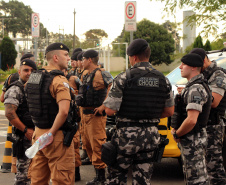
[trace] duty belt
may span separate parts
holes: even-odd
[[[157,128],[158,124],[159,123],[139,123],[125,122],[118,122],[116,125],[117,128],[128,127],[147,127],[156,126]]]
[[[83,109],[83,114],[94,114],[95,113],[94,109]],[[97,112],[96,116],[105,116],[106,114],[104,110],[102,114],[102,115],[98,113]]]

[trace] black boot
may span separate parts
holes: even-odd
[[[87,158],[86,158],[82,160],[81,159],[82,165],[88,165],[92,164],[88,156]]]
[[[75,169],[75,182],[78,181],[82,180],[81,179],[80,173],[80,169],[81,168],[77,167]]]
[[[86,183],[86,185],[104,185],[105,179],[106,181],[105,176],[105,169],[95,169],[96,171],[96,177],[92,180]]]

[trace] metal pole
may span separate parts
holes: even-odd
[[[3,39],[4,37],[4,18],[2,18],[2,25],[3,35]]]
[[[128,43],[124,43],[126,44],[126,52],[125,51],[126,56],[126,69],[128,69],[128,55],[126,53],[127,53]]]
[[[130,44],[133,40],[133,31],[130,31]]]
[[[110,48],[108,43],[108,71],[110,74]]]
[[[75,13],[76,15],[75,8],[73,14],[74,12],[74,27],[73,40],[73,51],[75,48]]]
[[[104,60],[104,67],[106,71],[106,58],[105,47],[103,48],[104,56],[103,54]]]
[[[37,37],[35,37],[35,62],[37,62]]]

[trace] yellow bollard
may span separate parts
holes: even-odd
[[[3,158],[3,162],[1,166],[1,172],[4,173],[9,173],[11,172],[12,156],[11,157],[12,151],[12,142],[7,140],[6,139],[5,145],[5,149]],[[11,136],[12,138],[12,126],[9,122],[9,124],[7,132],[7,136]]]

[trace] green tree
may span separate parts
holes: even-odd
[[[204,36],[208,36],[210,34],[216,35],[216,34],[219,29],[219,22],[225,23],[226,17],[225,11],[226,9],[226,1],[224,0],[195,0],[197,1],[189,0],[157,0],[165,3],[165,7],[164,12],[169,13],[175,14],[177,9],[181,9],[189,7],[193,9],[193,11],[197,14],[190,16],[187,18],[189,23],[196,22],[197,24],[198,25],[203,24],[204,26],[203,32],[207,35]],[[226,24],[224,24],[224,26],[223,30],[226,30]]]
[[[14,66],[16,62],[15,60],[17,56],[17,51],[15,50],[15,46],[12,40],[8,37],[4,37],[0,45],[1,59],[1,69],[5,71],[6,70],[10,68],[14,68],[12,67]]]
[[[212,50],[211,45],[209,40],[207,40],[204,46],[204,50],[207,51],[211,51]]]
[[[88,31],[84,33],[84,34],[86,38],[86,40],[85,41],[80,44],[82,44],[82,48],[91,48],[96,47],[101,45],[101,40],[108,37],[108,35],[104,30],[100,29],[92,29]]]
[[[200,35],[197,37],[196,38],[193,44],[193,48],[204,48],[203,45],[202,37]]]
[[[164,63],[168,65],[173,61],[170,57],[173,53],[175,49],[174,46],[174,41],[171,34],[161,25],[152,22],[146,19],[141,20],[143,21],[138,22],[137,27],[137,31],[135,32],[133,37],[134,39],[139,38],[145,39],[149,44],[151,49],[151,56],[149,60],[152,64],[157,65]],[[129,43],[130,41],[130,33],[123,30],[123,38],[122,42],[126,42]],[[120,45],[121,51],[123,55],[121,56],[125,56],[125,45],[123,44],[124,45]],[[113,45],[113,49],[117,48],[118,46],[117,45]]]
[[[16,0],[12,1],[6,2],[5,1],[1,1],[0,6],[0,15],[2,18],[6,18],[4,20],[5,33],[7,34],[7,32],[12,32],[15,38],[17,33],[21,33],[23,36],[28,35],[31,31],[31,14],[33,13],[32,9],[28,6],[25,6],[23,2],[20,2]]]
[[[166,22],[162,24],[164,28],[166,28],[171,35],[172,33],[172,36],[175,42],[175,48],[178,52],[180,48],[180,37],[178,31],[181,30],[177,27],[181,24],[177,23],[170,22],[168,19]]]

